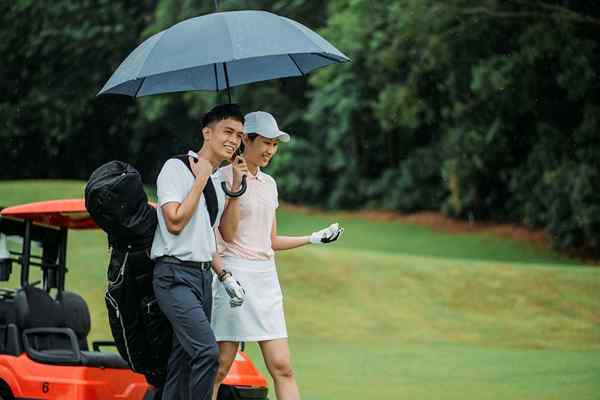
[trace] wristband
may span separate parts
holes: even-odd
[[[231,277],[231,273],[225,269],[222,269],[217,275],[218,280],[221,282],[223,281],[226,275],[230,275]]]

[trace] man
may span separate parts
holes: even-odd
[[[167,160],[157,178],[158,214],[158,225],[152,245],[151,258],[155,260],[153,287],[160,307],[173,326],[173,343],[167,369],[167,377],[163,392],[163,399],[189,398],[196,400],[211,399],[213,381],[218,367],[218,347],[210,325],[212,301],[212,267],[231,298],[231,307],[242,305],[245,292],[231,275],[222,269],[222,263],[215,257],[216,247],[214,230],[218,225],[222,235],[227,238],[235,229],[239,215],[239,206],[237,198],[231,198],[225,210],[225,195],[221,187],[221,174],[215,172],[224,159],[233,159],[243,135],[243,116],[238,106],[229,104],[215,107],[204,116],[201,129],[204,141],[199,152],[189,151],[185,158]],[[242,175],[248,170],[241,158],[234,161],[234,177],[231,190],[238,191]],[[183,382],[189,378],[189,385]]]

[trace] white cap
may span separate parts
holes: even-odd
[[[282,142],[289,142],[290,138],[290,135],[284,132],[279,130],[276,120],[271,114],[263,111],[250,112],[245,116],[244,131],[247,134],[255,133],[270,139],[277,139]]]

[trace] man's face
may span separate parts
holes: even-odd
[[[244,156],[246,160],[253,163],[262,168],[267,166],[272,158],[277,152],[279,141],[276,139],[270,139],[259,135],[253,140],[246,138],[244,142],[245,146]]]
[[[243,127],[242,122],[229,118],[215,122],[206,127],[203,132],[205,140],[214,153],[221,159],[231,159],[236,150],[240,145],[243,135]]]

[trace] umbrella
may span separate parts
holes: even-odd
[[[185,20],[152,36],[143,42],[124,60],[98,94],[119,94],[137,97],[162,93],[202,90],[217,91],[227,89],[231,103],[230,88],[248,83],[293,76],[302,76],[318,68],[351,60],[315,32],[293,20],[263,11],[233,11],[209,14]]]
[[[318,68],[351,60],[316,33],[298,22],[264,11],[233,11],[209,14],[185,20],[148,38],[129,54],[113,74],[98,94],[118,94],[136,97],[164,93],[200,90],[217,91],[226,89],[231,103],[231,87],[249,83],[285,77],[302,76]],[[237,192],[230,192],[223,183],[223,190],[231,197],[241,196],[246,191],[246,180],[244,175],[241,189]]]

